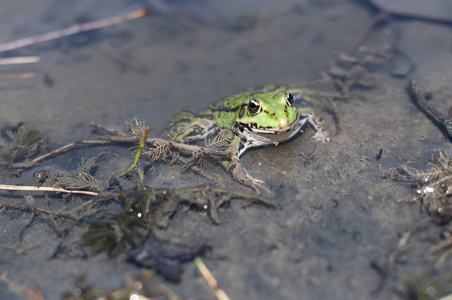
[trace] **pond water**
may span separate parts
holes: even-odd
[[[430,264],[434,257],[423,258],[427,249],[438,241],[440,230],[418,206],[396,202],[414,192],[410,187],[389,179],[396,165],[406,163],[425,171],[435,151],[441,149],[450,152],[450,144],[441,131],[406,94],[408,78],[416,78],[420,86],[433,93],[432,104],[445,114],[451,105],[452,45],[450,24],[407,18],[392,17],[377,26],[364,37],[361,44],[371,49],[388,46],[395,49],[383,64],[370,71],[377,82],[371,88],[351,87],[352,97],[335,100],[340,120],[340,133],[327,143],[319,143],[310,138],[314,133],[312,129],[283,145],[249,151],[241,159],[251,176],[264,180],[272,191],[278,208],[273,210],[258,206],[243,207],[237,200],[219,210],[220,225],[213,225],[207,215],[193,209],[175,214],[167,228],[155,228],[153,232],[160,239],[177,244],[209,244],[213,251],[203,258],[230,299],[404,299],[394,291],[399,273],[415,274]],[[171,118],[181,109],[187,107],[200,111],[224,96],[250,87],[266,84],[289,84],[320,79],[349,47],[377,11],[366,1],[327,0],[243,1],[104,1],[4,0],[1,11],[0,43],[6,42],[124,13],[143,7],[152,7],[153,13],[148,17],[7,52],[4,56],[40,56],[40,63],[2,66],[2,73],[34,72],[31,78],[0,79],[0,127],[13,126],[27,121],[45,132],[48,148],[54,149],[74,141],[95,138],[89,123],[93,122],[128,130],[124,122],[142,118],[151,128],[150,136],[159,136]],[[85,274],[88,282],[103,288],[112,288],[120,284],[125,273],[140,273],[140,268],[125,261],[124,254],[111,259],[105,254],[91,255],[87,249],[83,254],[66,251],[63,257],[54,257],[58,247],[71,247],[86,229],[78,228],[59,234],[46,222],[30,213],[6,211],[0,215],[0,291],[0,299],[27,299],[26,289],[38,285],[46,299],[59,299],[64,292],[71,291],[78,276]],[[131,163],[133,156],[127,146],[76,147],[16,176],[0,175],[3,184],[34,185],[33,170],[54,166],[74,171],[82,157],[99,156],[96,172],[103,180]],[[172,189],[212,182],[206,178],[167,163],[155,163],[155,173],[148,171],[144,184]],[[158,280],[186,299],[216,299],[192,261],[183,263],[184,270],[180,284],[168,282],[156,275]],[[412,260],[392,266],[383,283],[375,265],[383,268],[405,232],[411,232]],[[50,200],[39,194],[33,194],[35,205],[57,210],[76,200],[49,193]],[[223,186],[246,193],[255,192],[234,181],[218,166],[205,171],[213,178],[222,178]],[[0,203],[25,203],[24,192],[0,192]],[[392,67],[412,63],[416,68],[405,76],[391,76]],[[337,126],[331,111],[319,107],[331,131]],[[419,223],[425,224],[419,236],[411,231]],[[12,251],[31,247],[23,253]]]

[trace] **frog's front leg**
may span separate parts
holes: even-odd
[[[253,188],[259,196],[261,189],[271,194],[271,191],[265,186],[265,182],[261,180],[254,178],[248,174],[246,170],[241,163],[239,156],[242,153],[246,150],[246,145],[241,144],[240,138],[235,137],[231,145],[231,157],[226,157],[221,160],[221,164],[226,171],[230,173],[233,179],[246,186]],[[241,145],[243,147],[240,149]]]

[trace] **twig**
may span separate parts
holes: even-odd
[[[422,91],[418,88],[415,80],[411,80],[409,83],[409,88],[411,92],[414,96],[417,102],[424,110],[427,114],[433,118],[443,126],[447,132],[450,138],[452,138],[452,120],[450,117],[443,114],[436,109],[436,108],[429,104]]]
[[[229,195],[245,199],[251,202],[252,204],[253,200],[255,200],[259,201],[262,205],[265,205],[272,208],[276,208],[278,206],[277,205],[269,200],[267,200],[263,198],[248,194],[224,189],[213,188],[212,191],[213,192],[222,194]]]
[[[143,17],[151,13],[150,9],[141,8],[137,10],[124,14],[92,22],[76,25],[63,29],[50,32],[44,34],[26,38],[11,42],[0,45],[0,52],[4,52],[20,48],[38,43],[55,39],[79,33],[110,26],[132,20]]]
[[[103,136],[102,138],[109,142],[116,143],[129,143],[134,142],[138,139],[136,137],[132,137],[114,129],[95,123],[91,123],[91,126],[108,133],[113,136]],[[189,152],[201,152],[206,151],[206,147],[181,143],[174,141],[169,141],[164,139],[158,138],[147,138],[146,143],[159,145],[167,143],[172,147],[181,150]],[[208,149],[208,153],[213,155],[224,156],[230,156],[231,153],[229,151],[216,149]]]
[[[4,74],[0,74],[0,79],[18,78],[27,78],[34,77],[35,75],[34,73],[28,72],[26,73],[16,73]]]
[[[74,190],[68,190],[61,188],[50,187],[36,186],[26,186],[10,185],[6,185],[0,184],[0,190],[14,190],[19,191],[17,190],[24,191],[42,191],[61,192],[71,194],[83,194],[93,196],[98,196],[99,194],[100,193],[88,191]]]
[[[217,282],[213,275],[201,259],[202,258],[196,257],[195,259],[195,263],[199,270],[201,274],[204,278],[219,300],[230,300],[230,299],[224,291],[220,288],[219,287]]]
[[[449,248],[448,250],[439,257],[434,266],[436,270],[440,270],[444,265],[449,258],[452,257],[452,248]]]
[[[113,141],[107,140],[83,140],[81,141],[73,142],[59,148],[50,152],[40,156],[32,160],[31,163],[35,164],[36,163],[52,155],[57,154],[79,144],[103,144],[110,143]]]
[[[34,56],[26,56],[22,57],[16,57],[4,58],[0,58],[0,65],[16,64],[35,63],[40,61],[40,57]]]
[[[82,223],[80,223],[75,219],[69,216],[65,215],[58,214],[46,209],[41,208],[27,205],[13,204],[0,204],[0,208],[4,208],[24,210],[29,210],[34,212],[38,212],[53,216],[59,218],[64,219],[73,223],[74,224],[82,226],[87,226]]]
[[[27,289],[27,293],[28,297],[32,299],[33,300],[45,300],[45,299],[38,285],[36,283],[35,286],[34,290],[29,288]]]
[[[436,254],[446,249],[448,249],[452,247],[452,239],[448,239],[446,240],[441,242],[430,248],[428,252],[431,256],[432,255]]]
[[[383,268],[379,268],[376,270],[380,272],[381,278],[378,285],[376,289],[372,291],[372,295],[376,296],[382,289],[390,273],[393,269],[399,257],[407,253],[409,249],[407,245],[408,240],[413,232],[409,231],[403,233],[396,246],[390,253]],[[378,267],[375,264],[374,267]]]

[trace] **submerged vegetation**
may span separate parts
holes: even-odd
[[[440,274],[435,274],[435,272],[428,271],[424,271],[417,275],[408,275],[404,274],[399,276],[399,280],[404,284],[404,288],[403,293],[408,299],[427,300],[442,299],[449,299],[452,292],[452,274],[451,272]]]
[[[410,202],[419,200],[426,209],[434,221],[441,223],[446,223],[452,220],[452,157],[443,150],[437,150],[434,155],[434,162],[429,171],[419,171],[404,165],[396,166],[402,175],[400,178],[401,180],[417,183],[416,193],[412,196],[403,200]]]
[[[73,290],[63,295],[62,300],[82,300],[101,299],[120,300],[143,299],[169,299],[178,300],[182,299],[178,294],[174,292],[168,287],[156,281],[151,271],[144,271],[140,276],[126,275],[124,278],[121,286],[119,287],[107,290],[97,288],[87,283],[86,278],[83,276],[78,278],[75,282],[75,286]]]
[[[206,152],[205,148],[161,139],[147,139],[148,128],[142,121],[136,120],[130,128],[131,135],[99,126],[107,135],[98,140],[74,142],[51,152],[35,157],[44,151],[43,133],[30,125],[23,124],[14,129],[5,131],[9,142],[1,145],[2,171],[18,172],[36,165],[39,161],[79,144],[102,144],[114,142],[130,143],[140,141],[139,150],[134,163],[126,173],[135,170],[123,178],[116,178],[113,174],[107,184],[96,177],[96,157],[82,159],[76,171],[69,172],[56,167],[43,168],[33,172],[36,186],[10,186],[2,185],[1,189],[35,191],[48,191],[68,193],[63,195],[64,202],[55,202],[46,194],[44,202],[38,202],[30,195],[25,196],[25,203],[1,203],[0,208],[2,212],[21,213],[29,215],[30,221],[24,230],[39,219],[49,225],[59,237],[69,237],[75,227],[81,227],[85,230],[81,237],[64,239],[54,251],[50,258],[74,257],[87,255],[82,248],[89,247],[94,255],[103,252],[112,257],[127,253],[128,261],[139,266],[152,269],[169,281],[178,282],[183,271],[181,264],[188,262],[211,251],[211,246],[205,244],[195,245],[175,245],[159,240],[152,232],[155,227],[164,228],[168,227],[172,217],[180,211],[193,210],[208,216],[212,224],[220,224],[219,210],[226,208],[229,202],[234,199],[244,200],[244,206],[255,204],[271,208],[276,208],[275,202],[255,196],[213,187],[210,183],[198,186],[169,189],[150,187],[143,184],[143,172],[137,162],[142,151],[142,158],[154,160],[171,158],[172,163],[180,162],[184,167],[193,169],[210,166],[214,159],[216,150],[220,155],[227,139],[231,137],[222,132],[214,139],[206,143],[214,153]],[[79,294],[68,293],[64,299],[90,299],[119,294],[109,291],[100,291],[87,286],[83,281],[79,281],[77,290]],[[123,190],[121,184],[135,180],[134,172],[140,175],[135,187]],[[74,193],[96,196],[88,199],[83,196],[70,195]],[[119,289],[123,291],[129,291],[129,286]],[[110,299],[124,299],[116,296]]]
[[[452,157],[446,152],[442,150],[438,150],[434,153],[433,162],[429,170],[425,171],[420,171],[406,165],[398,165],[399,174],[395,176],[395,179],[411,183],[416,187],[414,194],[401,200],[401,202],[420,202],[422,206],[426,209],[431,219],[436,223],[442,227],[441,240],[434,236],[429,235],[428,239],[437,243],[427,251],[423,252],[423,261],[429,265],[425,267],[417,274],[400,274],[398,280],[400,287],[399,292],[405,297],[411,299],[429,300],[430,299],[449,299],[452,292],[452,273],[450,272],[452,251],[452,237],[450,229],[452,224]],[[421,231],[422,226],[416,225],[412,232]],[[434,256],[437,256],[433,264],[431,263]],[[412,247],[408,247],[405,250],[406,253]]]
[[[23,123],[14,128],[8,128],[4,130],[5,139],[0,143],[0,173],[4,173],[8,170],[15,170],[20,173],[23,168],[27,168],[34,165],[34,163],[30,162],[30,159],[39,153],[45,151],[45,145],[42,139],[43,133],[35,127],[27,123]]]
[[[147,187],[139,184],[135,187],[121,192],[117,195],[121,201],[122,209],[118,215],[111,216],[108,220],[94,220],[90,222],[90,229],[82,236],[83,244],[91,247],[94,252],[106,252],[113,256],[120,254],[127,250],[141,245],[146,239],[154,225],[163,228],[167,227],[171,218],[177,211],[195,206],[197,210],[202,212],[206,211],[213,224],[221,224],[218,215],[218,209],[233,198],[245,199],[248,204],[255,203],[274,208],[275,204],[271,201],[256,197],[213,188],[209,184],[186,188],[180,188],[173,191],[167,189]]]
[[[33,173],[33,175],[37,183],[41,186],[47,186],[61,188],[71,190],[85,190],[97,192],[105,190],[107,186],[101,181],[97,179],[89,173],[90,170],[94,165],[97,158],[93,157],[88,159],[82,159],[78,170],[70,173],[63,170],[38,170]]]

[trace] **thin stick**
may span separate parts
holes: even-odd
[[[393,269],[399,257],[408,252],[409,248],[407,245],[408,240],[411,236],[412,232],[408,231],[403,233],[396,246],[390,253],[386,261],[385,266],[381,269],[379,269],[381,278],[376,289],[372,291],[372,294],[376,296],[382,289],[388,278],[390,273]]]
[[[23,57],[19,57],[1,58],[0,61],[0,65],[16,64],[35,63],[39,62],[40,61],[40,57],[34,56],[25,56]]]
[[[124,14],[88,23],[76,25],[63,29],[50,32],[44,34],[26,38],[11,42],[0,45],[0,52],[4,52],[20,48],[42,42],[60,38],[78,33],[92,30],[110,26],[143,17],[151,13],[150,9],[141,8],[137,10]]]
[[[446,249],[448,249],[452,247],[452,239],[448,239],[446,240],[441,242],[430,248],[428,252],[431,256],[432,255],[436,254]]]
[[[11,204],[0,204],[0,208],[18,209],[21,210],[29,210],[42,213],[66,220],[80,226],[87,226],[82,223],[79,223],[78,221],[71,217],[66,215],[61,215],[57,213],[55,213],[49,210],[37,207],[27,205]]]
[[[201,274],[204,278],[210,287],[214,292],[216,296],[219,300],[230,300],[230,299],[224,291],[225,290],[220,289],[217,282],[213,275],[201,259],[202,258],[196,257],[195,259],[195,263],[199,270]]]
[[[40,156],[32,160],[31,163],[36,163],[52,155],[57,154],[61,152],[79,144],[102,144],[111,143],[111,141],[107,140],[83,140],[81,141],[73,142],[59,148],[50,152]]]
[[[436,270],[440,270],[449,259],[452,255],[452,248],[449,249],[439,257],[434,266]]]
[[[27,291],[27,295],[33,300],[45,300],[45,299],[38,285],[36,283],[35,285],[35,290],[28,288]]]
[[[46,158],[50,156],[55,155],[77,145],[82,144],[89,144],[94,145],[98,144],[119,143],[128,143],[136,141],[136,137],[111,136],[113,137],[107,137],[103,140],[84,140],[70,143],[50,152],[40,156],[28,162],[31,166]],[[182,143],[172,141],[168,143],[175,148],[193,152],[196,151],[201,151],[205,149],[205,148],[194,145],[190,145]],[[216,155],[223,156],[227,156],[231,154],[226,151],[211,149],[209,149],[209,153]],[[168,142],[168,141],[156,138],[147,138],[146,141],[147,143],[162,142]]]
[[[0,79],[18,78],[27,78],[34,77],[35,75],[34,73],[28,72],[26,73],[16,73],[4,74],[0,74]]]
[[[74,190],[68,190],[61,188],[50,187],[36,186],[28,186],[8,185],[4,185],[0,184],[0,190],[12,190],[19,191],[17,190],[24,191],[42,191],[61,192],[71,194],[83,194],[93,196],[98,196],[99,194],[100,193],[88,191]]]

